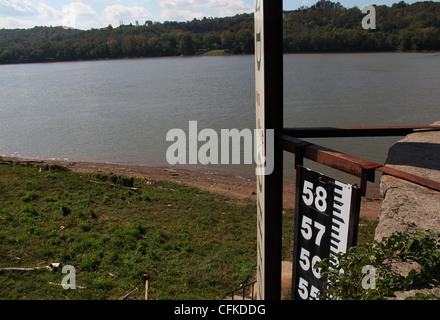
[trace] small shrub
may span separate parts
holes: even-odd
[[[119,176],[112,173],[111,172],[109,176],[105,175],[97,174],[95,177],[100,180],[104,182],[109,181],[114,184],[118,184],[122,186],[130,188],[134,186],[134,179],[133,177],[129,177]]]
[[[14,219],[13,215],[9,212],[7,211],[3,211],[1,208],[0,211],[0,217],[1,215],[5,222],[6,221],[10,222],[14,220]]]
[[[36,200],[38,197],[38,193],[35,192],[35,191],[31,191],[29,192],[25,195],[21,197],[21,201],[26,202],[30,202]]]
[[[39,250],[39,254],[43,257],[48,258],[52,256],[53,254],[52,248],[47,245],[42,245]]]
[[[109,178],[112,183],[116,184],[118,181],[118,176],[114,175],[111,175],[110,178]]]
[[[38,214],[38,212],[36,208],[32,206],[26,205],[27,206],[23,207],[22,211],[25,215],[26,216],[37,216]]]
[[[96,219],[97,217],[97,216],[93,209],[89,208],[88,213],[89,211],[89,214],[92,219]]]
[[[151,202],[152,201],[150,197],[146,194],[144,193],[140,195],[139,196],[139,200],[147,202]]]
[[[130,188],[134,186],[134,178],[132,177],[119,177],[119,184],[125,187],[130,187]]]
[[[55,202],[59,201],[54,197],[49,197],[51,196],[43,198],[43,201],[48,202]]]
[[[91,231],[90,230],[91,228],[89,223],[86,221],[80,221],[79,224],[80,229],[85,232]]]
[[[381,300],[393,296],[394,291],[403,291],[416,286],[425,284],[440,277],[440,235],[434,231],[425,231],[427,232],[407,233],[397,232],[379,242],[375,240],[371,245],[364,247],[351,247],[347,253],[341,253],[334,257],[327,258],[316,264],[315,268],[321,268],[321,276],[325,281],[326,290],[320,294],[320,299],[325,299],[330,296],[334,299],[351,300]],[[415,262],[421,266],[421,271],[411,270],[407,276],[400,275],[392,269],[392,263],[408,261]],[[363,280],[365,275],[362,270],[365,266],[372,266],[376,272],[375,288],[363,288]]]
[[[92,198],[91,200],[90,196],[88,197],[81,200],[81,201],[85,206],[90,207],[92,202]]]
[[[50,165],[49,167],[49,171],[56,172],[64,172],[69,171],[69,169],[65,167],[57,165]]]
[[[64,204],[60,204],[60,209],[63,216],[66,216],[70,214],[71,213],[71,209],[66,205]]]
[[[109,179],[108,178],[107,175],[97,174],[95,177],[99,180],[105,182]]]
[[[168,241],[168,238],[166,234],[160,229],[159,229],[153,241],[154,244],[158,246]]]
[[[137,238],[144,234],[145,233],[145,229],[142,225],[142,224],[138,222],[134,222],[127,228],[127,232],[131,235],[135,236]]]
[[[90,254],[86,256],[80,265],[80,268],[84,271],[90,271],[92,272],[97,270],[100,264],[101,258],[99,253],[93,252],[95,253],[90,253]]]
[[[106,194],[105,196],[104,194],[103,200],[103,204],[109,204],[111,199],[110,195]]]
[[[100,278],[93,280],[92,284],[95,289],[106,290],[112,289],[112,288],[116,287],[117,283],[116,285],[115,280],[107,278]]]

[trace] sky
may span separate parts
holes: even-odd
[[[106,27],[110,24],[115,27],[119,26],[121,22],[125,24],[136,23],[143,24],[148,20],[161,22],[166,21],[186,21],[203,18],[232,16],[236,14],[253,12],[254,0],[124,0],[88,0],[80,1],[58,0],[0,0],[0,28],[31,28],[35,26],[63,26],[85,30]],[[346,8],[358,7],[362,9],[364,6],[376,4],[389,6],[401,0],[340,0],[339,2]],[[295,10],[302,6],[311,6],[319,0],[283,0],[284,10]],[[416,2],[415,0],[405,0],[406,4]]]

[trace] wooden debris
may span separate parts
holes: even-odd
[[[124,300],[132,293],[138,290],[137,286],[136,288],[135,288],[123,296],[118,299],[119,300]]]
[[[42,269],[38,267],[37,267],[33,268],[0,268],[0,273],[3,272],[22,272],[37,271]]]

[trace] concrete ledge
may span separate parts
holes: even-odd
[[[379,223],[376,229],[375,238],[379,240],[391,234],[396,231],[413,231],[431,229],[440,230],[440,193],[394,177],[384,175],[381,179],[380,189],[384,199],[379,216]],[[432,132],[419,132],[411,134],[398,142],[390,148],[386,162],[386,166],[394,168],[419,176],[440,182],[440,131]],[[440,125],[439,121],[432,125]]]
[[[381,179],[380,189],[384,198],[379,215],[379,222],[375,234],[375,239],[379,241],[397,231],[404,232],[411,232],[427,230],[440,230],[440,192],[435,191],[385,174]],[[409,135],[390,148],[385,165],[412,174],[440,182],[440,131],[433,132],[418,132]],[[397,301],[413,296],[417,293],[431,294],[440,297],[440,284],[436,282],[419,289],[402,292],[395,292]],[[414,266],[407,263],[399,267],[399,273],[403,275],[408,274]],[[432,125],[440,125],[439,121]]]
[[[440,230],[440,193],[401,180],[390,176],[386,176],[381,179],[381,190],[384,198],[379,217],[379,223],[376,229],[375,235],[375,239],[379,240],[390,235],[395,231],[406,232],[428,230]]]

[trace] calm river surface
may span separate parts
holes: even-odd
[[[165,141],[169,129],[180,128],[188,133],[188,121],[198,120],[198,129],[210,128],[217,129],[255,129],[254,92],[254,56],[230,56],[226,57],[187,57],[7,65],[0,66],[0,155],[30,158],[106,162],[145,165],[166,165],[166,150],[173,143]],[[428,125],[440,119],[440,53],[372,53],[366,54],[297,54],[284,56],[284,75],[285,127],[409,125]],[[389,147],[402,137],[374,138],[313,139],[325,146],[381,163],[385,161]],[[254,165],[217,165],[201,169],[252,176]],[[286,155],[286,167],[290,167],[294,156]],[[201,168],[189,165],[189,170]]]

